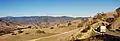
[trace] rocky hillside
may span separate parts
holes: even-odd
[[[120,11],[120,8],[117,8],[119,9],[115,9],[117,10],[113,12],[109,12],[97,13],[97,15],[96,15],[92,18],[89,19],[89,21],[87,21],[87,24],[91,25],[91,27],[95,29],[99,26],[106,26],[107,27],[107,31],[104,35],[98,34],[99,35],[94,35],[85,39],[81,40],[79,39],[74,41],[120,41],[120,13],[119,15]],[[80,36],[79,38],[81,38]],[[90,35],[90,34],[89,33],[89,35]],[[77,36],[76,35],[76,37],[77,37]],[[86,37],[87,37],[87,36],[86,35]]]
[[[79,17],[79,18],[66,17],[65,15],[64,17],[50,17],[50,16],[38,17],[38,16],[35,16],[35,17],[2,17],[2,18],[0,18],[0,33],[1,35],[7,34],[13,32],[14,30],[21,30],[21,29],[33,28],[33,29],[39,29],[39,28],[42,29],[42,28],[51,28],[52,29],[51,27],[52,26],[52,24],[56,24],[57,27],[56,28],[59,27],[59,28],[67,27],[68,25],[73,25],[71,23],[69,23],[71,21],[76,19],[77,20],[77,19],[80,19],[81,20],[81,19],[86,19],[90,17],[84,17],[82,18],[82,17]],[[44,24],[41,24],[41,23],[44,23]],[[46,23],[48,23],[47,25]],[[54,27],[55,25],[53,25]],[[53,28],[53,29],[55,29]],[[29,23],[30,22],[30,23]],[[76,22],[77,23],[77,22]],[[50,25],[49,25],[50,24]],[[61,24],[62,24],[62,25]],[[57,29],[56,30],[57,30]]]
[[[13,22],[6,20],[0,19],[0,36],[6,34],[11,33],[15,30],[19,30],[27,28],[28,24],[23,23],[19,22]]]

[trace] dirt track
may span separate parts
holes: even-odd
[[[70,31],[59,34],[54,35],[46,37],[36,38],[38,39],[27,40],[30,41],[38,41],[36,40],[45,41],[45,40],[48,41],[46,40],[52,41],[56,41],[54,40],[58,41],[63,40],[65,39],[65,41],[67,37],[67,41],[71,36],[71,35],[75,33],[75,32],[81,30],[79,29],[81,28]]]

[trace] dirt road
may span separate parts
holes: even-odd
[[[30,41],[39,41],[37,40],[44,41],[49,41],[47,40],[52,41],[58,41],[65,40],[65,41],[70,39],[72,34],[73,34],[78,31],[82,29],[80,28],[73,30],[59,34],[54,35],[45,37],[37,38],[38,39],[27,40]]]

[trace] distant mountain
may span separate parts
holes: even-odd
[[[63,23],[69,21],[80,19],[87,18],[91,18],[89,17],[79,17],[75,18],[66,16],[57,17],[47,16],[28,16],[30,17],[27,16],[25,17],[1,17],[0,19],[2,19],[11,21],[18,22],[31,23],[45,23],[46,22],[54,24],[59,23]]]

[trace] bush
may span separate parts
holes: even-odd
[[[38,30],[37,29],[36,33],[46,33],[44,31]]]
[[[117,29],[115,30],[120,32],[120,29]]]
[[[26,33],[24,34],[28,34],[30,33]]]
[[[89,25],[88,27],[82,30],[81,32],[85,33],[89,30],[91,29]]]
[[[0,33],[4,33],[4,31],[0,31]]]
[[[68,26],[72,25],[72,23],[68,23]]]
[[[23,31],[19,30],[18,33],[23,33]]]
[[[78,24],[77,28],[78,26],[78,28],[83,26],[83,24]]]
[[[108,22],[110,23],[114,21],[114,18],[108,18],[107,17],[106,22]]]
[[[61,24],[57,24],[57,28],[59,25]]]
[[[95,18],[100,19],[102,17],[101,13],[97,13],[97,16],[96,14]]]
[[[100,15],[105,16],[107,15],[103,13],[103,14]]]
[[[16,35],[18,34],[12,33],[12,35]]]
[[[6,26],[10,26],[10,24],[6,23]]]
[[[52,29],[54,29],[54,27],[49,28]]]
[[[63,28],[67,26],[59,26],[59,28]]]
[[[109,30],[110,28],[111,30],[111,25],[113,24],[110,24],[105,27]]]
[[[26,27],[29,28],[33,28],[30,26]]]

